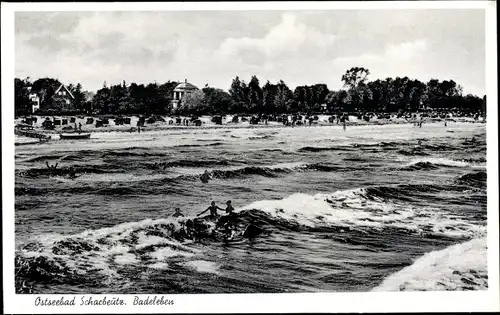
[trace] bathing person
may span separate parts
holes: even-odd
[[[229,215],[233,213],[234,209],[232,205],[230,200],[226,202],[226,206],[227,204],[225,211],[227,212],[225,213]]]
[[[205,170],[204,175],[203,173],[200,177],[200,180],[204,183],[209,183],[207,182],[211,179],[208,170]]]
[[[184,213],[183,215],[182,213],[180,209],[181,208],[175,208],[175,213],[171,216],[176,217],[184,217]]]
[[[50,165],[49,166],[48,161],[46,161],[47,168],[50,170],[55,171],[58,165],[58,163],[57,163],[54,165]]]
[[[197,216],[199,216],[205,213],[205,212],[210,211],[210,216],[211,218],[215,218],[218,216],[217,211],[218,210],[224,211],[225,210],[221,208],[216,205],[215,201],[212,201],[210,206],[205,210],[198,214]]]
[[[69,175],[68,175],[70,179],[75,179],[77,177],[76,174],[76,173],[73,167],[70,167],[69,170]]]

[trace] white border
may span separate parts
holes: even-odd
[[[496,3],[492,1],[459,1],[357,2],[289,2],[231,3],[83,3],[2,3],[1,14],[2,49],[2,187],[3,243],[4,265],[3,276],[5,309],[5,313],[71,313],[75,312],[96,313],[180,313],[189,312],[193,313],[262,312],[396,312],[404,311],[419,312],[451,312],[500,311],[499,290],[499,265],[498,164],[498,156],[496,30]],[[132,306],[133,296],[119,295],[128,302],[127,307],[107,307],[91,306],[83,308],[63,307],[34,307],[34,301],[37,295],[14,295],[14,140],[13,129],[14,103],[12,78],[15,77],[14,66],[14,11],[106,11],[119,10],[123,11],[196,10],[286,10],[389,9],[486,9],[486,83],[488,114],[487,132],[488,202],[488,253],[489,291],[467,292],[336,293],[258,294],[200,294],[195,295],[181,294],[164,296],[175,301],[175,306]],[[108,299],[118,295],[107,295]],[[77,302],[82,295],[77,295]],[[56,299],[62,295],[55,295]]]

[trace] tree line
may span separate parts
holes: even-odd
[[[38,95],[40,102],[41,113],[53,114],[68,113],[80,113],[89,110],[91,105],[85,94],[88,91],[84,91],[82,86],[79,82],[75,85],[69,83],[66,87],[73,96],[72,102],[68,105],[63,102],[59,99],[53,97],[58,88],[61,86],[61,82],[57,79],[51,78],[41,78],[32,82],[29,78],[24,79],[14,78],[14,87],[15,93],[14,97],[15,113],[16,116],[29,115],[32,111],[32,102],[29,96],[32,92]]]
[[[244,114],[256,115],[267,114],[302,113],[377,112],[381,113],[394,112],[414,112],[428,109],[435,110],[456,108],[465,111],[486,111],[486,96],[480,97],[471,94],[463,95],[461,86],[452,80],[441,81],[434,79],[424,82],[406,77],[387,78],[383,80],[368,81],[369,70],[362,67],[353,67],[345,72],[341,78],[344,88],[337,90],[329,90],[326,84],[319,84],[298,86],[292,91],[282,79],[276,83],[266,82],[263,86],[255,75],[251,77],[248,83],[238,77],[234,77],[228,91],[208,86],[185,95],[176,109],[171,104],[174,89],[180,82],[170,81],[162,84],[152,83],[147,84],[125,83],[108,86],[104,84],[91,99],[85,99],[85,92],[80,84],[68,85],[75,98],[70,109],[81,113],[94,114],[163,115]],[[27,86],[31,86],[31,91],[43,91],[40,106],[43,112],[61,113],[69,109],[54,101],[51,97],[60,83],[57,79],[44,78],[31,82],[15,78],[15,97],[16,115],[29,114],[30,105]]]

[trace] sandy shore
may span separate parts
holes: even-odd
[[[168,130],[191,130],[193,129],[202,130],[236,128],[246,128],[250,129],[263,128],[306,128],[328,126],[342,126],[342,124],[337,124],[336,122],[330,123],[327,117],[322,117],[311,125],[305,125],[286,126],[282,123],[276,122],[260,123],[255,125],[248,122],[233,123],[228,119],[221,125],[217,125],[213,123],[207,118],[203,119],[203,123],[201,126],[189,125],[188,126],[173,124],[171,125],[166,122],[158,122],[150,124],[146,123],[144,127],[140,127],[141,132]],[[128,125],[114,125],[114,121],[110,120],[110,124],[100,127],[96,127],[95,124],[85,124],[84,121],[87,117],[83,119],[77,119],[76,123],[82,123],[82,132],[138,132],[138,128],[134,120]],[[346,122],[346,127],[372,125],[403,124],[412,124],[416,121],[411,121],[401,118],[395,118],[391,119],[375,119],[369,122],[362,120],[352,119]],[[63,130],[63,126],[58,126],[53,130],[46,130],[40,125],[44,118],[40,117],[34,125],[34,131],[46,134],[58,134],[66,132],[71,132],[71,130],[67,131]],[[455,121],[458,122],[482,123],[484,121],[463,117],[456,117],[447,120],[451,122]],[[439,122],[444,123],[445,119],[437,118],[433,118],[422,121],[425,123]],[[74,123],[71,123],[66,126],[74,126]],[[22,122],[19,119],[16,124]]]

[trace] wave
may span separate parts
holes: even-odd
[[[472,165],[464,161],[460,161],[452,160],[444,158],[424,158],[422,159],[417,159],[412,161],[402,168],[402,170],[428,170],[437,169],[441,167],[466,167]]]
[[[215,146],[220,146],[224,144],[225,143],[219,142],[212,142],[214,143],[204,144],[186,144],[173,146],[173,148],[185,148],[198,147]]]
[[[422,149],[417,148],[413,148],[411,149],[402,149],[398,151],[399,154],[407,156],[427,156],[431,154],[422,151]]]
[[[52,160],[61,161],[74,161],[81,160],[82,157],[81,154],[68,154],[64,155],[44,155],[27,158],[20,161],[18,161],[24,163],[29,162],[50,161]]]
[[[317,147],[305,146],[307,147],[302,147],[297,151],[302,152],[313,152],[332,151],[351,151],[352,149],[351,147],[345,146],[325,147]]]
[[[260,200],[238,210],[260,210],[274,217],[291,222],[306,228],[325,230],[354,230],[366,232],[387,230],[391,233],[413,233],[421,236],[455,238],[471,237],[485,234],[485,227],[470,223],[466,217],[451,214],[429,206],[425,207],[415,207],[409,206],[406,200],[412,196],[418,196],[424,190],[428,192],[439,190],[439,187],[420,185],[398,185],[394,187],[371,187],[337,191],[333,193],[312,195],[300,193],[294,194],[280,200]]]
[[[148,167],[152,169],[162,169],[176,167],[203,167],[224,166],[228,166],[234,163],[234,161],[222,160],[174,160],[176,161],[161,162],[157,162],[149,164]]]
[[[144,268],[161,269],[171,269],[189,274],[194,270],[203,273],[216,273],[216,263],[205,260],[204,251],[193,243],[197,242],[223,244],[223,234],[214,221],[201,218],[186,217],[180,218],[148,219],[136,222],[129,222],[95,230],[88,230],[72,235],[50,234],[42,235],[25,244],[21,244],[15,253],[16,293],[27,293],[25,282],[66,283],[76,284],[80,282],[88,283],[94,278],[100,281],[122,280],[122,269],[139,265]],[[221,217],[220,221],[231,221],[238,235],[243,241],[250,237],[269,233],[260,227],[249,232],[246,228],[251,221],[261,226],[274,224],[262,219],[263,215],[250,211],[237,215]]]
[[[203,167],[222,165],[227,165],[233,163],[239,163],[239,161],[214,160],[210,161],[179,160],[170,162],[149,164],[147,168],[154,169],[156,173],[139,175],[133,172],[125,172],[125,168],[119,169],[109,169],[105,167],[94,166],[88,167],[74,167],[76,175],[72,177],[72,171],[69,167],[55,170],[41,169],[30,169],[26,171],[19,172],[20,176],[27,178],[51,178],[65,184],[63,185],[38,186],[27,185],[20,182],[15,185],[15,196],[29,195],[36,196],[53,193],[82,194],[115,195],[171,194],[185,196],[186,192],[185,188],[178,185],[187,182],[199,181],[203,175],[207,174],[209,180],[225,180],[243,178],[250,176],[260,176],[270,178],[276,178],[290,173],[311,171],[316,172],[332,172],[346,170],[346,167],[325,164],[289,163],[285,163],[263,166],[236,166],[223,169],[214,169],[203,171]],[[180,167],[179,170],[165,171],[167,167]],[[184,167],[195,167],[196,171],[181,169]],[[181,174],[186,171],[190,173]],[[161,186],[161,190],[156,189]]]
[[[26,283],[43,281],[49,284],[60,281],[67,283],[88,283],[89,279],[122,281],[122,269],[131,266],[156,269],[172,269],[178,272],[216,272],[216,266],[209,262],[200,247],[193,245],[193,241],[201,241],[207,246],[215,246],[222,242],[220,233],[213,234],[217,229],[214,221],[186,217],[181,219],[171,218],[123,223],[111,227],[86,231],[72,235],[53,234],[40,236],[19,248],[16,253],[16,291],[22,294]],[[414,234],[436,238],[457,238],[485,236],[485,227],[469,223],[467,219],[444,212],[434,208],[411,207],[405,202],[396,202],[401,194],[416,193],[421,190],[433,191],[439,187],[420,185],[401,185],[390,188],[383,186],[342,190],[327,194],[312,195],[297,193],[280,200],[261,200],[237,209],[235,215],[222,217],[221,222],[231,221],[243,236],[244,227],[251,222],[259,227],[264,235],[283,230],[299,233],[303,231],[316,232],[332,232],[345,241],[345,233],[378,234],[387,232],[391,235]],[[192,223],[194,233],[187,230],[189,219]]]
[[[118,173],[122,172],[116,166],[105,164],[98,165],[81,166],[69,167],[63,167],[55,169],[56,170],[45,168],[33,168],[21,171],[18,172],[18,175],[23,177],[32,178],[47,177],[60,176],[64,177],[70,175],[74,173],[79,174],[99,174]]]
[[[436,151],[452,151],[457,149],[457,147],[451,145],[445,144],[423,144],[419,146],[419,149],[423,150]]]
[[[128,151],[113,151],[103,152],[101,155],[102,158],[107,157],[162,157],[169,156],[169,154],[161,153],[157,152],[153,153],[147,152],[136,152],[130,151],[126,150]]]
[[[265,134],[267,135],[255,136],[248,137],[248,140],[258,140],[273,139],[274,137],[273,135]]]
[[[487,242],[485,237],[478,239],[474,239],[465,243],[451,246],[442,250],[430,252],[415,260],[413,264],[389,276],[377,287],[372,291],[432,291],[455,290],[486,290],[488,286],[487,257]]]
[[[380,152],[380,150],[389,151],[399,149],[397,153],[410,156],[426,156],[430,154],[424,151],[438,151],[455,150],[458,148],[445,144],[421,144],[417,146],[411,145],[406,141],[395,141],[385,142],[383,141],[379,143],[355,143],[348,145],[325,147],[316,147],[308,146],[302,147],[297,151],[302,152],[311,152],[334,151],[351,151],[354,149],[360,149],[367,152]],[[409,147],[407,148],[400,148],[402,147]]]
[[[183,257],[189,259],[196,256],[200,251],[188,245],[193,241],[186,240],[182,235],[183,228],[179,220],[170,219],[148,220],[125,223],[111,227],[95,230],[87,230],[79,234],[66,236],[58,234],[44,235],[21,247],[16,253],[15,261],[16,279],[16,290],[21,291],[23,281],[40,281],[51,282],[66,281],[70,283],[77,283],[81,281],[87,281],[93,275],[99,278],[119,278],[120,276],[117,270],[128,265],[140,263],[146,267],[167,261],[177,257]]]
[[[486,172],[480,171],[482,172],[478,172],[468,173],[459,177],[456,181],[460,184],[478,188],[485,188],[486,186],[487,176]]]
[[[346,169],[345,167],[323,164],[318,163],[312,164],[298,162],[296,163],[283,163],[265,166],[251,166],[239,167],[224,169],[218,169],[207,171],[207,173],[210,179],[231,179],[254,175],[257,175],[270,178],[278,177],[284,174],[306,171],[332,172]],[[193,174],[177,176],[177,179],[184,180],[197,180],[205,173],[200,172]]]

